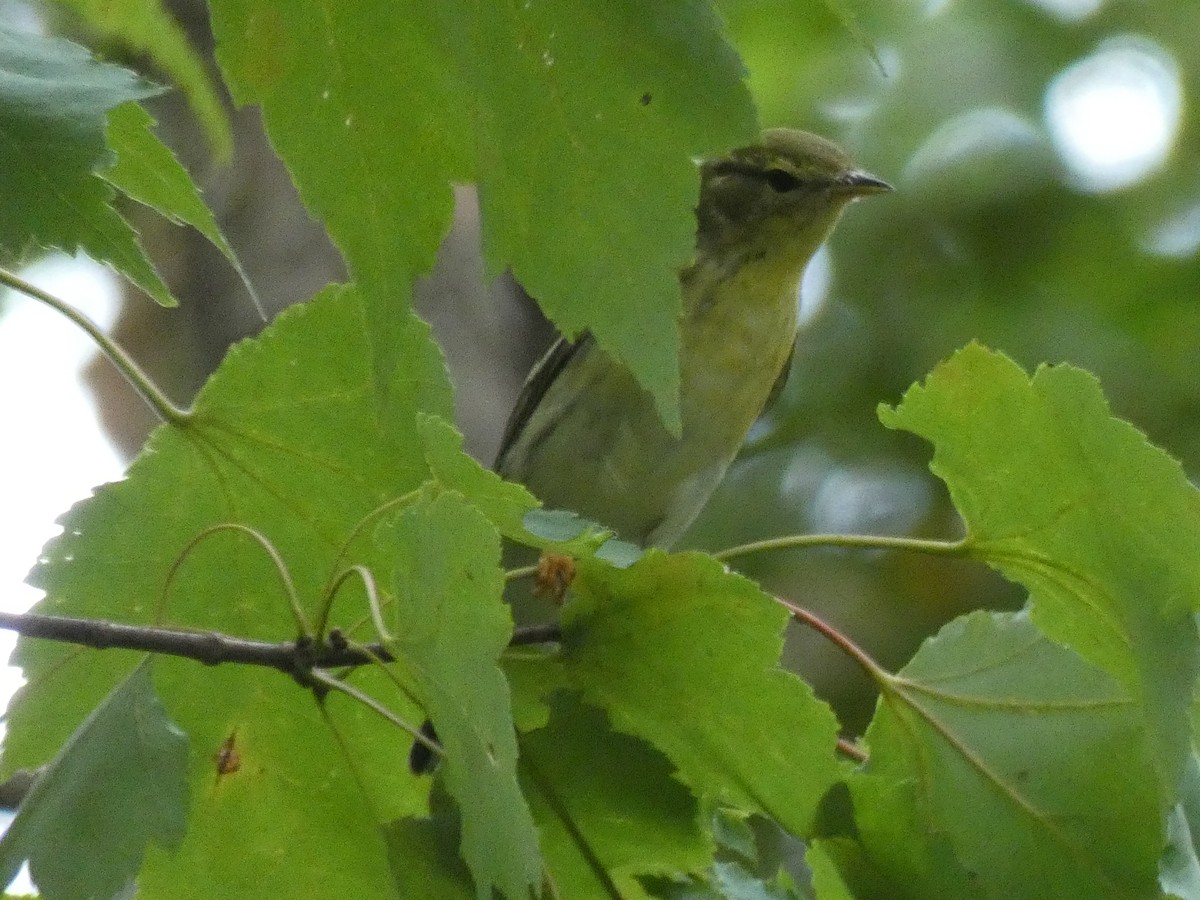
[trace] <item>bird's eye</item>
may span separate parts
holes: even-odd
[[[800,179],[793,174],[781,169],[768,169],[764,176],[768,185],[777,193],[785,193],[793,190],[800,186]]]

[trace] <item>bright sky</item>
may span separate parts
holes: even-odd
[[[1134,36],[1124,36],[1106,41],[1091,54],[1069,65],[1050,85],[1045,98],[1046,122],[1058,149],[1080,186],[1087,190],[1102,191],[1121,189],[1141,180],[1167,159],[1179,128],[1182,110],[1180,77],[1171,55],[1154,42]]]
[[[0,320],[0,420],[5,431],[0,443],[0,609],[24,612],[41,594],[22,582],[48,538],[60,531],[54,520],[98,484],[121,477],[122,463],[98,427],[91,398],[81,389],[80,370],[95,350],[84,334],[52,310],[9,291]],[[111,323],[117,306],[114,284],[107,271],[89,261],[58,257],[41,262],[22,273],[29,281],[78,307],[105,328]],[[7,704],[7,698],[20,684],[19,669],[0,668],[0,702]],[[16,640],[12,632],[0,631],[0,659],[7,659]]]

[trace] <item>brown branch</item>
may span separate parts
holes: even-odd
[[[257,641],[213,632],[131,625],[107,621],[29,613],[19,614],[0,612],[0,628],[17,632],[26,637],[59,641],[97,649],[123,649],[162,654],[195,660],[206,665],[236,663],[274,668],[317,690],[323,689],[311,675],[312,668],[341,668],[367,664],[373,661],[368,654],[387,663],[395,658],[379,644],[366,645],[366,652],[348,646],[337,631],[331,632],[328,643],[321,648],[304,638],[288,642]],[[19,771],[0,785],[0,809],[14,809],[28,791],[38,772]],[[561,630],[556,622],[516,628],[509,646],[556,642],[561,639]]]
[[[29,637],[66,642],[97,649],[128,649],[192,659],[207,665],[235,663],[273,668],[301,679],[313,668],[336,668],[363,665],[373,661],[368,654],[348,646],[338,632],[332,631],[326,645],[320,646],[305,638],[284,642],[259,641],[226,635],[218,632],[130,625],[108,621],[55,616],[32,613],[17,614],[0,612],[0,627]],[[515,629],[509,646],[559,641],[562,632],[556,622]],[[386,663],[395,658],[381,645],[367,645],[367,651]]]

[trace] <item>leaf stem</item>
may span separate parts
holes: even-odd
[[[419,728],[409,723],[394,713],[380,702],[366,693],[319,668],[315,668],[310,673],[313,680],[323,686],[347,695],[368,707],[389,722],[405,731],[440,757],[445,754],[441,746],[424,735]]]
[[[851,549],[880,549],[897,550],[944,556],[965,556],[972,546],[969,537],[954,541],[922,539],[899,536],[840,534],[797,534],[777,537],[748,543],[712,553],[715,558],[724,561],[754,553],[793,549],[806,549],[824,547],[835,547]]]
[[[265,535],[253,528],[239,523],[227,522],[211,526],[200,532],[181,552],[169,569],[160,594],[155,620],[161,620],[164,612],[170,587],[183,563],[202,541],[214,534],[225,531],[232,531],[248,535],[262,547],[273,563],[300,633],[310,639],[323,637],[323,632],[314,632],[308,621],[286,564],[276,547]]]
[[[377,587],[373,574],[367,567],[361,564],[355,564],[340,573],[331,586],[325,603],[323,603],[321,613],[316,632],[317,637],[321,639],[325,636],[333,601],[342,584],[353,575],[358,575],[366,590],[370,614],[380,639],[385,644],[395,639],[384,625]]]
[[[838,647],[859,665],[872,680],[881,685],[890,680],[890,674],[876,663],[871,657],[847,636],[812,612],[779,597],[773,597],[775,601],[788,610],[795,619],[823,636]]]
[[[322,624],[328,620],[335,593],[334,583],[344,576],[340,567],[349,552],[353,543],[363,533],[370,523],[389,511],[406,506],[414,502],[425,489],[423,485],[400,496],[388,499],[367,513],[356,522],[342,543],[333,564],[330,579],[323,592],[324,604],[318,619]]]
[[[505,577],[506,581],[511,581],[532,576],[537,573],[538,566],[535,564],[512,569],[505,572]]]
[[[419,697],[399,678],[393,670],[388,667],[384,659],[369,646],[352,642],[347,642],[349,647],[361,653],[370,660],[410,703],[419,707],[425,707]],[[429,735],[425,735],[426,739],[430,739]]]
[[[837,751],[846,756],[860,763],[866,762],[868,758],[867,753],[860,747],[856,744],[844,738],[838,738],[836,744]]]
[[[522,754],[517,761],[522,772],[527,773],[530,779],[542,796],[543,801],[557,819],[596,880],[605,896],[620,900],[624,895],[613,880],[611,874],[581,826],[577,815],[570,810],[549,779],[528,754]]]
[[[163,421],[178,425],[186,423],[190,417],[189,412],[176,406],[122,348],[111,339],[88,317],[60,299],[22,279],[12,272],[0,266],[0,283],[28,296],[52,308],[82,329],[92,340],[101,352],[125,377],[151,408]]]

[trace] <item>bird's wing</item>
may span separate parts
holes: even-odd
[[[778,375],[762,408],[759,413],[759,417],[765,414],[774,404],[782,392],[788,380],[796,350],[796,345],[794,340],[786,360]]]
[[[520,435],[552,383],[573,358],[593,342],[590,332],[584,332],[574,342],[560,336],[542,358],[530,371],[507,422],[494,468],[502,473],[504,459]]]

